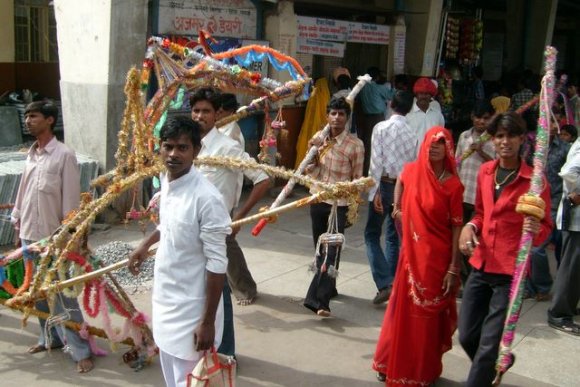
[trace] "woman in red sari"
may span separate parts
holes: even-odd
[[[442,127],[433,127],[426,133],[417,161],[406,165],[397,183],[393,216],[402,220],[402,245],[392,294],[386,311],[372,367],[378,372],[377,377],[388,386],[405,386],[413,385],[426,386],[438,379],[442,371],[442,356],[452,345],[452,335],[456,328],[457,317],[455,297],[458,281],[458,262],[459,257],[458,240],[462,224],[462,202],[463,188],[457,174],[453,154],[453,140],[448,130]]]

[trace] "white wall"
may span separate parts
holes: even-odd
[[[126,75],[131,66],[140,65],[145,53],[147,18],[147,0],[54,0],[57,28],[61,79],[60,83],[65,134],[65,142],[77,151],[98,159],[103,169],[110,170],[115,164],[114,155],[117,145],[117,134],[125,105],[125,98],[123,90]]]

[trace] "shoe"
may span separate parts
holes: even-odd
[[[385,382],[386,380],[386,374],[379,372],[377,372],[376,376],[377,380],[381,382]]]
[[[321,317],[330,317],[331,314],[329,310],[321,309],[320,308],[317,312],[317,315]]]
[[[552,295],[548,293],[537,293],[535,297],[538,302],[550,301],[552,299]]]
[[[548,321],[548,325],[553,328],[573,335],[580,336],[580,325],[577,324],[572,321],[566,320],[560,322]]]
[[[379,290],[372,301],[373,304],[378,305],[388,301],[391,293],[391,288],[386,288]]]

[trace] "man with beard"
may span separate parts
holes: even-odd
[[[415,83],[413,87],[413,92],[415,95],[415,102],[411,110],[406,116],[408,125],[413,129],[416,134],[417,140],[416,150],[417,156],[426,132],[431,128],[435,126],[445,126],[444,118],[441,112],[439,105],[431,102],[437,93],[437,88],[432,80],[428,78],[419,78]]]

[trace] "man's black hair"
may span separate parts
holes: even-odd
[[[197,102],[202,101],[206,101],[210,103],[213,107],[216,112],[219,109],[221,105],[220,97],[220,93],[216,90],[208,87],[198,89],[190,96],[189,101],[192,108]]]
[[[351,87],[351,79],[348,75],[344,74],[342,74],[337,77],[336,82],[338,86],[339,90],[348,89]]]
[[[231,93],[222,93],[220,99],[220,106],[222,110],[227,111],[232,111],[236,112],[239,107],[239,104],[237,100],[235,95]]]
[[[367,70],[368,75],[371,76],[372,79],[376,81],[379,77],[380,75],[380,71],[378,67],[372,66],[374,67],[369,67]]]
[[[402,90],[398,90],[394,95],[390,105],[393,110],[397,113],[404,116],[410,112],[412,108],[414,95],[410,91]]]
[[[569,133],[574,141],[576,140],[578,136],[578,132],[577,128],[573,125],[569,124],[565,125],[563,125],[560,129],[561,131],[565,131]]]
[[[397,87],[397,85],[399,85],[409,88],[409,80],[407,75],[405,74],[396,74],[394,78],[394,83],[393,87]]]
[[[160,141],[162,142],[171,139],[177,139],[185,134],[189,137],[194,148],[198,148],[201,147],[201,128],[199,124],[187,116],[175,116],[167,119],[167,120],[160,130]]]
[[[31,103],[26,106],[25,111],[25,115],[29,113],[35,112],[39,112],[43,115],[45,119],[49,117],[53,117],[53,122],[51,126],[51,131],[54,131],[54,129],[58,120],[58,115],[59,113],[58,108],[53,102],[49,100],[43,101],[36,101]]]
[[[344,97],[339,97],[335,98],[332,98],[329,103],[327,107],[327,114],[332,110],[344,110],[348,118],[349,115],[350,117],[351,112],[351,108],[349,104]]]
[[[482,115],[488,114],[493,115],[495,112],[495,110],[489,101],[485,100],[481,101],[476,102],[472,110],[472,112],[473,116],[478,117],[478,118],[484,116]]]
[[[526,122],[521,116],[514,112],[507,112],[496,115],[491,121],[488,126],[487,131],[491,136],[495,136],[500,128],[505,129],[509,137],[524,135],[526,132]]]

